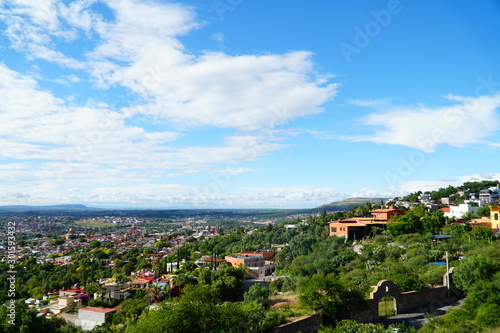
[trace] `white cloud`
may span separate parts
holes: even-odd
[[[66,86],[71,86],[72,83],[76,83],[81,82],[84,80],[79,77],[73,74],[69,75],[65,75],[53,80],[49,80],[63,85]]]
[[[210,35],[210,39],[211,39],[218,43],[222,45],[222,42],[223,44],[225,38],[224,34],[220,32],[217,32]]]
[[[54,38],[58,40],[67,41],[72,41],[78,36],[77,32],[73,28],[69,28],[64,27],[60,19],[60,8],[65,5],[56,0],[38,1],[40,0],[8,0],[0,4],[0,18],[7,26],[5,33],[14,49],[25,53],[28,59],[43,59],[48,61],[57,63],[62,66],[74,69],[84,69],[83,63],[77,60],[67,56],[60,52],[53,49]]]
[[[54,82],[69,85],[76,82],[106,90],[101,96],[114,94],[113,87],[125,88],[133,102],[119,108],[98,101],[99,95],[82,103],[78,92],[65,100],[39,86],[37,80],[50,81],[43,78],[44,63],[37,64],[35,75],[17,73],[0,63],[0,157],[4,166],[0,171],[0,197],[20,203],[29,196],[32,203],[77,202],[126,202],[139,205],[171,203],[193,203],[185,185],[172,183],[174,177],[193,174],[211,175],[226,171],[227,163],[232,163],[231,174],[257,171],[242,164],[247,161],[253,161],[273,151],[287,147],[281,140],[287,134],[276,127],[296,118],[321,112],[321,105],[336,96],[338,84],[329,83],[331,76],[315,73],[311,52],[299,51],[281,54],[243,55],[233,56],[220,52],[203,51],[196,54],[178,39],[201,26],[191,8],[179,4],[125,0],[104,0],[99,4],[108,6],[111,16],[104,16],[93,9],[95,0],[62,1],[10,0],[0,3],[0,18],[6,26],[5,33],[12,48],[30,60],[39,59],[54,63],[62,67]],[[209,145],[202,142],[185,145],[179,141],[188,136],[187,129],[199,126],[222,127],[236,129],[231,135],[221,136],[220,143]],[[221,202],[241,206],[247,196],[243,194],[225,194]],[[161,125],[185,131],[148,131],[148,120],[161,120]],[[275,194],[253,195],[253,203],[269,203]],[[289,200],[294,200],[302,195],[298,192],[286,194]],[[82,81],[82,72],[87,72],[93,82]],[[304,199],[323,195],[305,191]],[[216,41],[223,42],[223,35],[214,35]],[[19,197],[7,195],[13,192],[23,194]],[[66,196],[68,189],[79,189]]]
[[[488,144],[488,139],[492,134],[500,129],[500,120],[497,110],[500,105],[500,94],[490,96],[468,97],[446,96],[450,100],[456,101],[455,105],[437,108],[427,108],[423,106],[409,107],[397,107],[385,112],[374,113],[366,117],[364,121],[367,125],[376,126],[383,129],[371,135],[350,137],[354,141],[372,141],[378,143],[394,144],[407,146],[427,152],[433,152],[438,144],[446,144],[457,147],[462,147],[473,144]]]
[[[340,136],[339,135],[334,133],[335,132],[327,131],[322,131],[308,130],[304,132],[313,136],[318,139],[325,140],[335,140],[340,139]]]
[[[2,136],[0,141],[2,165],[0,169],[0,194],[15,192],[29,194],[31,203],[53,203],[60,199],[64,202],[80,199],[88,203],[93,197],[100,202],[111,202],[115,200],[124,200],[130,204],[147,205],[151,200],[140,200],[141,196],[153,196],[167,189],[183,189],[186,193],[188,187],[170,182],[160,186],[153,183],[183,174],[203,174],[223,172],[227,163],[233,163],[230,175],[256,171],[238,164],[256,159],[270,152],[287,146],[278,142],[277,130],[270,130],[263,135],[251,134],[229,136],[219,145],[193,145],[179,148],[169,144],[182,138],[182,132],[151,132],[140,127],[127,125],[126,116],[101,103],[89,103],[84,106],[74,106],[54,97],[51,92],[40,89],[32,77],[20,74],[0,64],[0,132]],[[80,188],[79,194],[62,199],[68,188]],[[6,196],[8,203],[21,203],[26,197],[17,198]],[[125,200],[126,196],[134,197],[133,202]],[[112,199],[117,192],[123,193]],[[177,193],[170,190],[170,195]],[[85,191],[82,187],[90,187]]]
[[[500,173],[488,173],[486,174],[478,174],[459,176],[454,179],[432,180],[424,180],[408,181],[403,183],[396,189],[392,193],[395,195],[406,195],[413,192],[422,191],[421,192],[438,190],[440,188],[445,188],[449,186],[460,186],[466,182],[491,181],[495,180],[500,181]]]
[[[387,105],[389,101],[386,99],[377,99],[375,100],[347,100],[348,103],[352,105],[364,107],[379,108]]]
[[[223,53],[207,53],[195,57],[177,38],[200,26],[190,8],[181,5],[130,0],[104,1],[114,15],[113,19],[105,18],[91,10],[91,6],[95,1],[76,1],[67,5],[55,0],[45,2],[22,0],[12,0],[2,7],[2,16],[8,25],[7,34],[14,48],[27,53],[29,57],[50,61],[71,69],[88,70],[99,88],[108,88],[115,85],[121,85],[144,97],[147,102],[143,105],[134,106],[129,112],[140,113],[189,126],[204,126],[227,127],[250,130],[282,124],[294,118],[321,112],[321,105],[336,96],[338,84],[328,83],[328,77],[314,72],[310,52],[293,52],[281,55],[274,54],[230,56]],[[101,37],[93,39],[97,45],[78,60],[55,49],[57,42],[79,38],[83,34]],[[218,34],[214,36],[219,42],[224,35]]]

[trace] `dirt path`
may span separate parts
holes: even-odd
[[[428,319],[424,318],[425,313],[421,312],[416,312],[414,313],[410,313],[402,314],[386,318],[380,321],[383,324],[387,326],[391,324],[404,322],[406,326],[412,326],[417,329],[421,328],[424,324],[428,322]],[[447,305],[436,309],[434,313],[438,316],[444,315],[447,311],[454,308],[458,308],[463,305],[465,298],[459,300],[451,305]]]

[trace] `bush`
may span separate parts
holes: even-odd
[[[458,288],[467,293],[476,282],[483,280],[489,280],[500,268],[499,264],[489,257],[481,254],[469,257],[466,257],[455,270],[453,276],[453,280]]]

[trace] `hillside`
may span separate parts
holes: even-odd
[[[79,204],[60,204],[62,205],[40,206],[16,205],[12,205],[0,206],[0,211],[24,212],[27,211],[45,211],[49,210],[52,211],[56,210],[71,211],[75,210],[79,211],[84,210],[99,210],[98,208],[94,208]]]
[[[316,210],[322,210],[326,209],[328,211],[348,211],[359,205],[363,205],[366,203],[370,203],[379,204],[389,199],[390,198],[384,198],[376,197],[378,198],[356,197],[348,198],[344,200],[327,204],[322,205],[316,208]]]

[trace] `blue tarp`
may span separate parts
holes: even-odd
[[[444,239],[451,238],[454,236],[448,235],[434,235],[433,238],[436,239]]]

